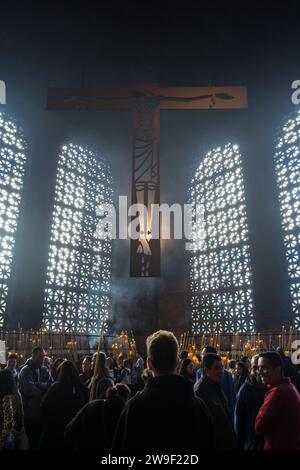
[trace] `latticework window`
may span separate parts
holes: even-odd
[[[0,112],[0,328],[4,323],[6,314],[8,293],[10,286],[11,270],[15,239],[20,207],[21,194],[26,165],[27,155],[27,145],[21,129],[18,125],[3,112]]]
[[[282,221],[282,226],[284,234],[284,241],[287,261],[293,312],[295,327],[300,330],[300,110],[294,118],[289,120],[283,127],[282,132],[276,144],[275,157],[277,180],[279,191],[279,198]]]
[[[216,148],[209,152],[202,160],[191,181],[189,192],[189,203],[194,204],[202,204],[204,209],[203,234],[203,242],[200,248],[190,253],[190,275],[192,326],[193,333],[211,334],[218,331],[222,333],[245,332],[253,331],[254,325],[251,272],[246,207],[241,156],[238,145],[229,144]]]
[[[63,147],[59,156],[52,221],[45,295],[44,320],[44,326],[47,330],[84,333],[90,334],[98,333],[100,328],[106,332],[110,306],[111,251],[111,240],[102,240],[95,238],[97,222],[96,208],[101,204],[113,202],[112,180],[110,168],[105,161],[86,148],[70,144]]]

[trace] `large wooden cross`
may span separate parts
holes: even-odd
[[[132,148],[132,204],[140,203],[145,205],[148,209],[147,222],[140,215],[138,230],[139,238],[135,240],[131,239],[130,276],[135,277],[160,277],[160,240],[151,236],[152,225],[151,212],[151,204],[160,204],[160,167],[159,128],[160,110],[167,109],[206,109],[213,108],[218,109],[241,108],[247,107],[247,96],[246,87],[161,87],[157,84],[143,84],[130,88],[62,89],[50,88],[48,92],[47,109],[76,110],[132,110],[134,118]]]

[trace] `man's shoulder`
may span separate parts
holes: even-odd
[[[193,406],[196,410],[200,410],[206,412],[207,407],[206,407],[205,403],[202,399],[202,398],[198,396],[196,394],[192,397],[191,402]]]
[[[199,392],[203,393],[209,390],[210,388],[208,384],[205,380],[204,381],[202,376],[196,383],[194,387],[195,391],[195,392]]]
[[[160,402],[158,394],[154,395],[151,390],[150,391],[147,387],[142,390],[137,392],[135,396],[130,399],[127,403],[125,407],[129,413],[133,412],[137,412],[144,408],[150,410],[152,406],[156,408],[158,406],[165,406],[165,397]],[[185,400],[187,405],[193,407],[193,409],[205,412],[206,407],[202,399],[194,394]]]
[[[144,389],[137,392],[133,397],[129,399],[126,406],[132,408],[139,405],[144,403],[144,402],[148,401],[149,397],[149,393],[148,390],[144,388]]]
[[[289,402],[291,398],[298,397],[297,391],[294,386],[290,383],[281,383],[280,385],[273,387],[266,393],[266,397],[265,398],[267,402],[270,401],[276,401],[278,400],[285,401]]]
[[[238,396],[243,395],[252,391],[255,387],[253,383],[247,378],[243,384],[242,384],[238,393]]]
[[[89,415],[93,415],[93,417],[95,413],[99,412],[103,409],[104,405],[106,402],[106,400],[102,399],[97,399],[87,403],[83,406],[81,410],[83,415],[84,414]]]
[[[300,395],[297,389],[294,384],[290,381],[282,384],[278,387],[278,389],[277,393],[284,397],[288,400],[292,398],[296,399],[298,400],[300,404]]]
[[[23,365],[19,372],[18,376],[20,377],[18,378],[22,377],[22,375],[26,374],[30,372],[30,373],[32,372],[32,368],[30,364],[27,364]]]
[[[128,412],[134,412],[144,408],[149,409],[153,406],[157,406],[160,402],[159,398],[159,394],[157,394],[157,390],[153,391],[150,387],[145,386],[142,390],[138,391],[132,398],[130,398],[125,406]]]

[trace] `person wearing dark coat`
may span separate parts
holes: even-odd
[[[147,366],[152,372],[154,377],[148,380],[144,389],[136,394],[125,406],[118,424],[112,447],[113,451],[129,450],[153,452],[198,452],[205,449],[213,449],[213,442],[210,418],[207,409],[201,400],[193,394],[193,382],[175,373],[178,362],[178,343],[173,333],[161,330],[147,338],[147,351],[148,355]]]
[[[86,404],[78,413],[67,426],[65,430],[65,448],[74,451],[85,451],[90,450],[104,453],[109,451],[111,447],[114,434],[117,424],[123,409],[130,396],[130,390],[126,384],[119,384],[107,390],[107,399],[97,399]]]
[[[43,364],[45,353],[42,347],[38,346],[32,350],[32,357],[28,359],[19,374],[19,389],[22,397],[24,410],[25,427],[30,443],[30,449],[37,449],[39,441],[41,429],[40,408],[43,397],[51,385],[52,383],[52,378],[48,370]]]
[[[221,387],[227,399],[230,412],[233,421],[234,418],[234,412],[236,401],[236,395],[233,378],[231,373],[224,368]],[[201,362],[205,354],[210,353],[217,353],[216,348],[212,346],[206,346],[202,351],[202,357]],[[202,361],[201,365],[197,371],[196,376],[196,381],[201,381],[203,373]]]
[[[300,374],[299,374],[290,357],[286,356],[282,348],[277,348],[277,351],[281,358],[283,365],[283,373],[284,377],[288,377],[297,389],[300,394]]]
[[[244,383],[241,387],[237,396],[237,400],[235,412],[235,419],[234,423],[235,427],[235,431],[237,436],[238,448],[245,450],[261,450],[263,447],[263,440],[254,432],[255,420],[258,412],[263,403],[265,394],[267,389],[262,383],[258,373],[258,354],[251,358],[251,373]]]
[[[45,396],[41,408],[41,419],[43,426],[40,443],[40,449],[64,449],[64,431],[66,426],[86,403],[88,399],[88,391],[80,381],[79,374],[75,366],[71,361],[65,360],[60,367],[59,379],[50,388]]]
[[[83,359],[81,368],[81,372],[79,375],[81,382],[81,383],[87,387],[88,387],[90,382],[92,378],[92,360],[89,356],[85,356]]]
[[[214,439],[217,449],[223,450],[232,449],[236,449],[237,445],[230,411],[226,397],[221,387],[223,376],[223,366],[221,357],[214,353],[207,353],[203,358],[202,366],[203,368],[203,374],[202,379],[195,384],[195,392],[197,396],[203,400],[209,411],[212,418],[212,424]]]
[[[248,377],[249,373],[247,364],[241,361],[240,360],[237,364],[236,369],[236,375],[234,381],[234,385],[236,394],[238,394],[239,391],[241,387],[244,383]]]

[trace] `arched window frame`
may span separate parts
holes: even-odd
[[[292,309],[294,325],[298,331],[300,328],[300,110],[291,117],[286,119],[279,132],[276,140],[274,157],[281,219],[289,282],[289,286],[292,302]]]
[[[188,194],[188,202],[193,205],[198,204],[204,204],[204,243],[191,253],[189,257],[191,325],[192,332],[196,334],[231,333],[239,332],[244,333],[251,333],[255,327],[253,305],[252,274],[250,255],[249,238],[242,159],[238,144],[227,143],[226,145],[214,148],[204,156],[191,179]]]
[[[113,202],[113,185],[110,167],[106,161],[95,152],[81,145],[69,144],[64,145],[59,155],[56,179],[54,200],[44,302],[43,328],[49,331],[75,333],[98,334],[100,328],[103,333],[107,332],[111,303],[110,287],[112,264],[112,240],[99,240],[95,235],[98,219],[96,209],[100,204]]]
[[[28,157],[28,144],[22,128],[15,119],[8,114],[5,110],[0,109],[0,328],[2,328],[7,324],[10,302],[13,295],[12,289],[14,261],[16,239],[19,229],[24,189],[25,179],[29,164]]]

